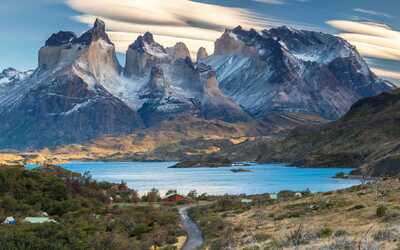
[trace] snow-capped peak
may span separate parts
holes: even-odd
[[[156,42],[155,41],[153,36],[150,32],[146,32],[143,36],[139,36],[134,43],[129,46],[129,49],[138,51],[142,53],[146,53],[152,56],[160,58],[167,57],[168,55],[166,51],[163,46],[162,46]]]
[[[23,72],[17,70],[13,68],[7,68],[0,73],[0,84],[3,84],[17,81],[21,81],[27,79],[31,74],[32,76],[33,71],[31,70]]]

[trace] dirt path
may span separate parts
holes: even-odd
[[[187,239],[181,250],[194,250],[199,248],[203,245],[204,241],[204,239],[201,231],[197,224],[192,220],[188,214],[188,210],[194,205],[187,205],[189,206],[184,206],[180,208],[179,209],[179,213],[181,218],[183,229],[186,231],[187,235]]]

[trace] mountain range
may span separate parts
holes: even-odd
[[[128,48],[124,68],[117,59],[114,45],[106,33],[105,23],[97,19],[93,27],[78,37],[72,32],[63,31],[53,34],[39,51],[38,66],[34,71],[20,72],[13,69],[4,70],[0,75],[0,149],[37,149],[75,143],[82,143],[104,136],[122,136],[162,126],[167,122],[172,123],[195,119],[215,124],[245,124],[250,127],[248,136],[270,135],[299,125],[321,123],[339,118],[349,110],[352,104],[363,98],[373,96],[393,89],[394,85],[380,79],[373,73],[354,47],[341,38],[318,32],[298,30],[281,27],[261,31],[245,30],[241,27],[225,31],[215,43],[215,50],[210,56],[204,48],[199,49],[196,59],[192,59],[187,47],[183,42],[167,48],[156,42],[152,34],[148,32],[136,39]],[[190,128],[190,123],[185,123]]]

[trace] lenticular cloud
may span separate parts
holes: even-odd
[[[221,32],[226,28],[231,28],[237,25],[259,29],[269,26],[267,21],[256,14],[244,9],[238,8],[232,8],[209,4],[195,2],[188,0],[148,0],[144,1],[132,0],[104,0],[92,1],[68,0],[67,4],[75,10],[83,14],[74,18],[81,22],[91,24],[95,17],[99,17],[106,21],[110,36],[116,45],[118,51],[124,52],[130,43],[135,39],[137,35],[150,31],[156,34],[159,41],[168,46],[172,45],[178,41],[183,41],[191,48],[193,53],[200,47],[203,46],[212,51],[213,47],[213,41],[220,36]]]

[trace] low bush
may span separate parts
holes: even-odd
[[[387,207],[382,205],[381,205],[377,207],[376,212],[376,216],[380,217],[384,217],[386,215],[387,211]]]
[[[349,234],[347,231],[343,230],[337,230],[334,234],[335,237],[341,237],[348,236]]]
[[[343,172],[338,172],[337,174],[336,172],[335,178],[345,178],[346,176],[347,175]]]
[[[350,211],[353,210],[359,210],[365,208],[365,206],[361,204],[357,204],[359,205],[356,205],[352,207],[349,209]]]
[[[318,237],[321,238],[326,238],[332,236],[333,232],[332,229],[328,228],[322,228],[317,234]]]
[[[353,241],[346,237],[335,237],[332,242],[331,242],[327,245],[320,248],[320,250],[352,250],[357,249],[356,247],[357,243],[354,241]]]
[[[297,246],[305,244],[308,244],[310,240],[312,240],[314,237],[312,233],[308,232],[304,229],[303,225],[299,225],[299,227],[295,230],[289,233],[286,238],[288,244],[293,246]]]
[[[271,235],[263,233],[258,233],[254,235],[255,240],[258,242],[263,242],[268,240],[272,238]]]
[[[398,235],[396,231],[395,230],[391,230],[387,228],[378,231],[373,235],[373,239],[376,241],[391,241],[396,240]]]

